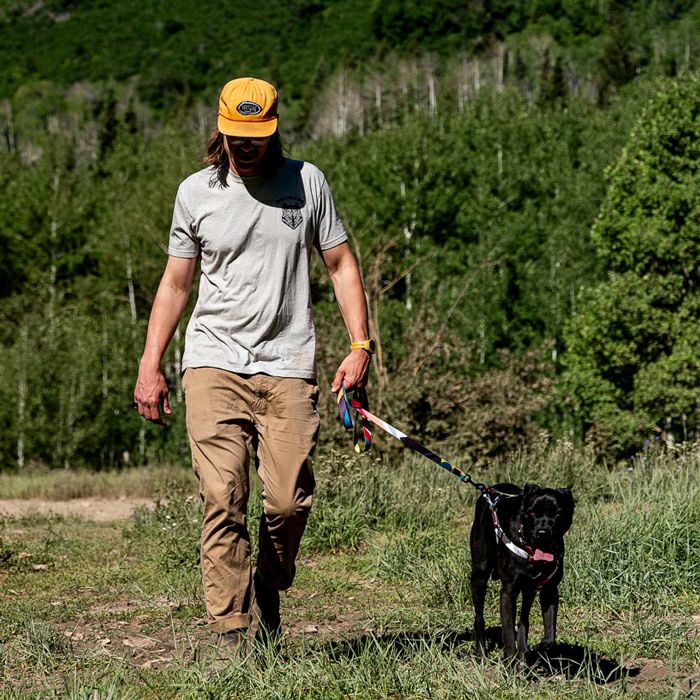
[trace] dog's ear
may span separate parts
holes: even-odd
[[[537,484],[531,483],[526,483],[523,490],[523,494],[526,500],[531,497],[533,493],[540,490],[540,488]]]
[[[561,488],[557,490],[559,504],[562,510],[561,516],[558,524],[562,537],[570,528],[573,522],[574,504],[573,494],[569,488]]]

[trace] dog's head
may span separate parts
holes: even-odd
[[[524,486],[521,518],[525,539],[534,545],[542,547],[561,539],[572,525],[574,502],[570,489],[566,488],[558,489],[542,488],[535,484],[529,483]]]

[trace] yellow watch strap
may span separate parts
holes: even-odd
[[[355,341],[351,343],[351,350],[362,349],[374,354],[374,342],[370,339],[365,339],[367,340]]]

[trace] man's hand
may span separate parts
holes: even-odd
[[[360,349],[353,351],[343,360],[338,369],[334,378],[331,389],[334,393],[338,392],[342,382],[348,390],[364,387],[367,381],[367,377],[371,356],[367,351]]]
[[[141,367],[134,391],[134,406],[142,417],[157,424],[164,425],[164,421],[160,414],[161,401],[163,410],[167,416],[172,413],[168,397],[169,390],[164,377],[159,368],[154,369]]]

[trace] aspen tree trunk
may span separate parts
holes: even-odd
[[[146,431],[145,420],[142,420],[140,425],[139,436],[139,452],[140,464],[144,464],[145,460],[145,447]]]
[[[419,111],[421,107],[419,100],[419,96],[417,83],[418,77],[418,69],[414,60],[410,65],[411,85],[411,89],[412,93],[411,96],[413,103],[413,112]]]
[[[384,268],[383,262],[384,258],[384,250],[379,250],[369,271],[369,277],[365,277],[362,253],[356,239],[352,239],[356,258],[360,269],[360,273],[363,280],[368,311],[368,321],[370,336],[376,340],[376,352],[375,359],[372,364],[377,378],[377,407],[382,408],[385,390],[388,385],[389,377],[384,362],[383,349],[379,317],[379,302],[382,292],[382,277],[381,272]]]
[[[403,77],[402,84],[401,84],[403,100],[404,114],[408,114],[409,110],[408,80],[408,75],[407,71],[403,71]]]
[[[205,109],[203,104],[198,104],[197,111],[199,131],[202,141],[204,142],[208,135],[208,121],[207,117],[208,115]]]
[[[576,69],[576,66],[572,64],[570,71],[568,72],[567,81],[567,85],[570,97],[574,98],[578,96],[578,77]]]
[[[549,279],[550,289],[557,289],[558,287],[559,268],[561,267],[561,262],[556,253],[550,253],[550,264]],[[554,363],[557,358],[557,350],[556,339],[555,339],[552,346],[551,358]],[[554,309],[556,321],[559,326],[560,320],[560,306],[557,304]],[[558,196],[558,186],[557,189],[557,198]]]
[[[137,317],[137,313],[133,280],[133,267],[130,246],[130,237],[127,229],[125,229],[124,240],[126,259],[126,273],[130,311],[130,315],[132,327],[132,332],[135,336],[136,331]],[[139,431],[139,449],[140,463],[143,464],[145,456],[145,446],[146,430],[145,421],[141,421]]]
[[[358,85],[356,89],[357,97],[357,123],[360,136],[363,136],[365,132],[365,120],[364,97],[362,87],[361,85]]]
[[[429,109],[429,114],[431,117],[437,115],[437,106],[435,90],[435,80],[433,74],[429,72],[428,77],[428,87]]]
[[[376,113],[377,125],[380,129],[383,125],[382,100],[381,86],[378,78],[374,85],[375,109]]]
[[[7,125],[7,138],[8,152],[12,154],[16,152],[16,148],[12,104],[10,100],[6,100],[5,105],[6,105]]]
[[[58,225],[56,220],[52,214],[50,226],[50,263],[49,286],[49,306],[48,311],[49,331],[53,331],[54,318],[55,314],[56,284],[57,279],[56,248],[58,235]]]
[[[497,83],[496,89],[499,93],[503,91],[504,83],[504,78],[505,60],[506,50],[504,45],[500,44],[497,49],[496,61]]]
[[[437,105],[435,83],[435,75],[436,61],[432,56],[428,55],[425,60],[427,78],[428,96],[428,112],[431,117],[436,116],[437,112]]]
[[[479,362],[483,365],[485,361],[485,322],[482,316],[479,323]]]
[[[457,99],[459,112],[463,112],[465,105],[465,96],[468,96],[468,72],[469,66],[468,62],[465,58],[461,58],[459,64],[457,71]]]
[[[404,225],[403,229],[405,244],[405,254],[410,255],[410,242],[415,229],[417,218],[415,203],[411,212],[410,218],[408,223]],[[412,285],[411,274],[409,271],[405,276],[406,292],[405,307],[408,311],[412,310]],[[405,208],[406,198],[406,187],[404,181],[400,181],[400,194],[402,202]]]
[[[690,32],[688,27],[686,25],[685,32],[685,36],[684,59],[684,67],[688,70],[690,63]]]
[[[48,312],[49,332],[53,331],[56,297],[57,266],[56,262],[57,258],[58,225],[58,205],[60,182],[60,176],[57,169],[54,173],[52,181],[52,196],[50,220],[50,252],[49,289],[49,301]]]
[[[653,63],[656,70],[658,70],[660,64],[661,54],[661,50],[660,45],[661,39],[656,38],[652,41],[653,53]]]
[[[124,238],[124,242],[126,253],[126,274],[128,291],[128,295],[132,325],[135,325],[137,320],[137,314],[133,281],[133,271],[132,258],[130,248],[130,237],[127,231]]]
[[[49,296],[47,314],[49,336],[53,342],[55,327],[56,285],[57,281],[58,233],[59,226],[58,221],[58,206],[60,183],[60,176],[57,168],[54,172],[51,185],[51,190],[49,242],[49,286],[48,290]],[[62,438],[63,430],[59,429],[56,433],[56,456],[60,455],[62,451]]]
[[[336,135],[341,136],[345,135],[347,128],[347,110],[345,102],[345,80],[344,71],[341,71],[338,80],[337,103],[336,122]]]
[[[74,375],[71,379],[70,388],[68,399],[68,405],[66,413],[66,419],[65,423],[66,435],[64,450],[64,469],[70,469],[70,458],[74,452],[73,443],[73,434],[74,414],[76,390],[76,379]]]
[[[26,372],[26,368],[28,337],[28,329],[26,325],[23,325],[20,332],[20,350],[19,361],[18,384],[17,423],[17,465],[19,470],[23,469],[25,465],[26,423],[27,376]]]
[[[102,337],[102,344],[103,348],[102,355],[102,370],[101,393],[103,399],[106,399],[108,395],[108,382],[107,363],[109,343],[108,333],[105,320],[103,318]]]

